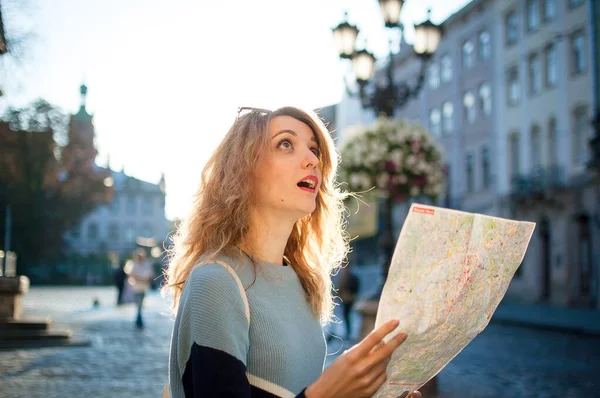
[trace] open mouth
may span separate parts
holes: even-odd
[[[318,183],[318,179],[314,176],[307,176],[300,180],[297,184],[297,186],[302,189],[311,192],[315,192]]]

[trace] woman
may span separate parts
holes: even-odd
[[[173,256],[167,272],[167,286],[171,291],[177,315],[172,336],[170,359],[170,391],[172,397],[365,397],[373,395],[386,379],[385,369],[392,353],[407,337],[399,332],[385,344],[382,340],[396,329],[398,322],[391,320],[336,360],[323,372],[326,349],[322,327],[332,314],[331,273],[345,257],[347,246],[342,227],[342,195],[335,186],[337,158],[333,142],[324,125],[315,115],[290,106],[273,111],[245,108],[249,112],[239,116],[205,167],[193,209],[176,236]]]

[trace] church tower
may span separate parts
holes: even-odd
[[[87,112],[86,106],[87,86],[83,83],[80,87],[81,101],[80,108],[76,114],[71,115],[69,122],[68,135],[68,143],[64,148],[62,154],[63,165],[68,169],[83,168],[92,169],[96,156],[98,152],[94,146],[95,130],[93,122],[93,116]]]

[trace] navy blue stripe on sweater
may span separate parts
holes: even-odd
[[[246,367],[242,362],[233,356],[223,351],[193,343],[182,377],[182,382],[186,398],[222,398],[226,397],[235,398],[273,398],[278,396],[250,384],[246,376]],[[304,390],[295,398],[305,398]]]

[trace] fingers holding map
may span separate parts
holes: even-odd
[[[485,328],[505,293],[513,276],[523,259],[536,223],[516,221],[417,204],[412,204],[396,246],[389,272],[378,307],[376,327],[391,319],[400,319],[399,330],[408,334],[408,338],[394,353],[387,369],[388,380],[377,393],[375,397],[396,397],[407,391],[417,390],[433,377],[457,355],[471,340]]]

